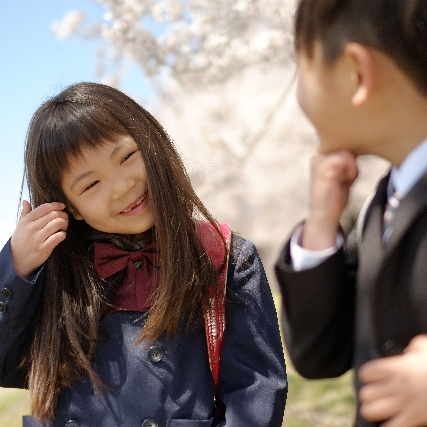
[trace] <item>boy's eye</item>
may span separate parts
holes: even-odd
[[[95,181],[93,182],[86,187],[83,191],[84,192],[85,192],[95,186],[99,181]]]
[[[129,159],[134,153],[138,151],[139,150],[135,150],[131,152],[124,157],[122,159],[120,163],[122,163]]]

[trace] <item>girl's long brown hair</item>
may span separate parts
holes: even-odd
[[[118,135],[130,135],[137,143],[146,164],[151,205],[154,213],[156,239],[160,254],[160,286],[154,303],[139,339],[154,340],[162,334],[175,334],[181,324],[190,327],[201,319],[202,309],[207,303],[210,285],[216,283],[217,275],[197,235],[194,220],[198,218],[208,220],[217,230],[219,239],[226,245],[214,219],[194,192],[183,164],[169,136],[154,117],[128,96],[109,86],[92,83],[80,83],[69,87],[40,106],[32,118],[28,132],[25,157],[26,177],[32,206],[36,207],[46,202],[59,201],[69,205],[61,189],[61,178],[71,159],[79,156],[85,147],[94,147]],[[96,391],[102,384],[92,366],[95,352],[99,321],[106,306],[104,283],[96,275],[89,252],[91,228],[83,221],[77,221],[69,214],[70,220],[66,238],[53,252],[47,262],[43,294],[38,312],[36,328],[30,353],[25,362],[29,367],[28,384],[31,394],[32,413],[43,421],[54,417],[56,395],[81,375],[88,375]]]

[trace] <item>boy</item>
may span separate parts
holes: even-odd
[[[283,298],[283,327],[288,350],[296,368],[303,376],[311,378],[335,377],[354,367],[357,398],[357,426],[411,427],[427,425],[427,0],[300,0],[295,19],[295,45],[299,70],[298,102],[319,133],[319,152],[312,161],[309,211],[306,220],[296,228],[277,261],[276,271]],[[382,179],[362,221],[357,246],[345,242],[339,227],[340,217],[348,201],[349,191],[358,174],[356,158],[364,154],[378,155],[392,163],[391,172]],[[384,213],[388,197],[391,208]]]

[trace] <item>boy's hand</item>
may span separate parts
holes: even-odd
[[[389,420],[381,424],[382,427],[418,427],[427,425],[427,335],[419,335],[412,339],[402,355],[378,359],[366,363],[359,369],[359,377],[364,384],[360,391],[359,395],[361,402],[361,415],[369,421],[376,421]]]
[[[32,210],[30,203],[24,200],[22,212],[16,228],[11,238],[11,246],[12,258],[16,272],[20,276],[24,278],[28,278],[32,272],[42,265],[48,258],[56,246],[65,239],[68,225],[68,215],[62,210],[66,207],[63,203],[55,202],[43,204]]]
[[[302,246],[307,249],[318,250],[329,248],[334,246],[337,231],[342,213],[348,202],[350,188],[358,176],[358,169],[355,155],[347,151],[338,151],[326,154],[318,154],[314,156],[311,162],[311,180],[309,213],[306,221],[304,225]]]

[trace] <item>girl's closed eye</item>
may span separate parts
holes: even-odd
[[[95,181],[90,184],[86,187],[84,189],[82,193],[83,193],[94,187],[98,182],[99,184],[99,180],[98,180],[96,181]]]
[[[123,157],[120,163],[122,164],[123,163],[127,160],[134,154],[139,150],[135,150],[131,152],[130,153]]]

